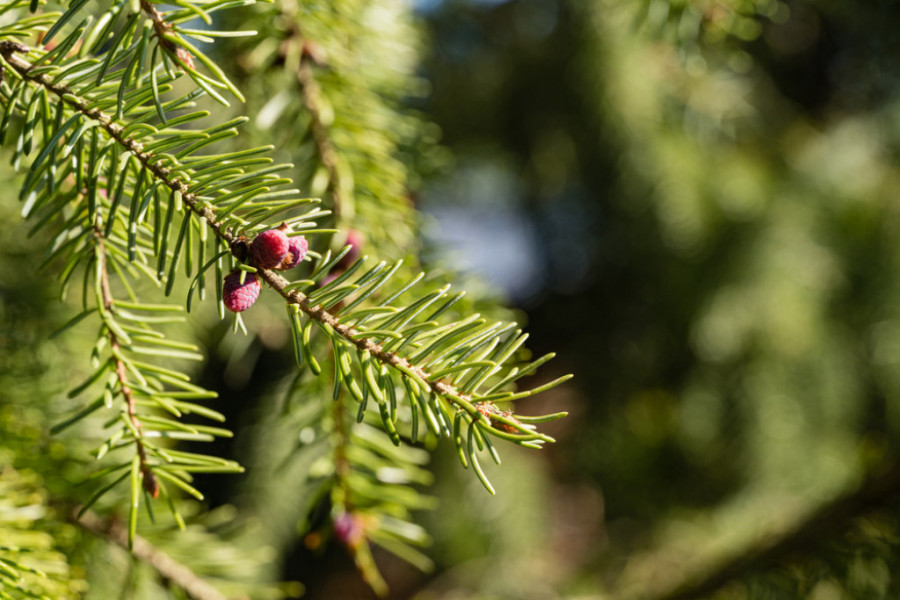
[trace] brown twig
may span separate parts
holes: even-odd
[[[179,563],[157,548],[139,535],[135,535],[131,548],[132,554],[157,571],[161,577],[172,582],[182,589],[194,600],[228,600],[227,597],[187,567]],[[108,539],[124,549],[128,549],[128,531],[116,521],[105,521],[90,510],[74,520],[77,525],[94,534]]]
[[[328,132],[328,128],[322,117],[322,94],[321,87],[315,77],[312,58],[303,55],[296,76],[300,87],[303,104],[310,116],[310,130],[321,162],[328,174],[328,180],[327,191],[331,193],[334,222],[338,223],[341,217],[344,200],[343,180],[338,164],[338,156]]]
[[[164,35],[170,33],[172,29],[170,24],[166,23],[163,17],[163,13],[159,12],[154,4],[146,0],[140,0],[141,9],[147,14],[153,24],[154,30],[159,39],[162,40]]]
[[[140,0],[141,8],[150,19],[153,25],[155,35],[160,46],[165,50],[172,54],[187,67],[194,70],[194,64],[191,54],[182,46],[176,44],[171,41],[168,36],[176,35],[173,30],[172,25],[166,22],[163,17],[163,13],[157,10],[156,6],[151,2],[147,0]]]

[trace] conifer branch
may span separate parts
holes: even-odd
[[[148,0],[140,0],[140,5],[142,10],[150,19],[153,25],[154,32],[159,44],[163,49],[172,54],[180,61],[185,68],[194,69],[194,64],[190,52],[181,45],[176,45],[169,37],[176,35],[173,31],[173,27],[164,20],[164,14],[159,11],[153,3]]]
[[[335,473],[338,487],[342,489],[346,495],[346,478],[351,468],[349,460],[347,456],[347,447],[349,444],[349,434],[346,422],[346,411],[342,399],[333,400],[332,411],[332,415],[335,425],[334,433],[336,434],[337,439],[335,443],[334,453]]]
[[[63,291],[79,265],[84,266],[84,309],[64,329],[92,314],[103,317],[91,377],[70,391],[71,398],[105,380],[100,396],[53,429],[54,434],[100,409],[116,405],[118,427],[95,452],[98,460],[118,449],[133,450],[128,460],[102,469],[96,476],[107,480],[84,505],[83,512],[120,482],[131,481],[127,536],[121,526],[116,541],[150,563],[154,553],[141,551],[137,528],[141,500],[153,520],[153,499],[162,495],[180,528],[186,527],[175,502],[182,491],[202,501],[204,495],[192,485],[193,473],[240,472],[234,461],[179,450],[177,440],[208,441],[231,431],[179,420],[185,412],[225,420],[218,412],[186,400],[215,397],[175,369],[142,361],[140,354],[203,360],[194,345],[166,339],[152,324],[181,318],[141,316],[130,311],[178,311],[181,307],[140,303],[129,281],[142,273],[170,294],[182,261],[190,282],[186,310],[198,285],[202,301],[207,274],[215,266],[220,315],[227,305],[241,326],[240,312],[250,306],[229,303],[229,281],[252,272],[255,302],[261,278],[285,299],[294,336],[295,358],[318,376],[320,369],[308,344],[314,321],[333,345],[335,403],[320,413],[333,417],[332,517],[336,536],[348,547],[367,581],[379,592],[386,589],[372,557],[371,542],[426,570],[432,562],[415,548],[428,545],[428,535],[411,521],[411,513],[431,505],[413,486],[428,485],[427,452],[404,444],[400,434],[417,443],[422,420],[435,436],[453,438],[464,466],[472,464],[481,482],[493,493],[475,454],[487,451],[498,464],[500,459],[486,433],[533,448],[553,439],[536,432],[533,421],[519,421],[492,404],[521,396],[505,389],[550,357],[519,366],[509,364],[526,338],[512,323],[492,322],[473,313],[461,320],[454,306],[463,294],[447,295],[450,286],[413,288],[423,277],[413,260],[367,266],[347,253],[321,256],[307,279],[288,281],[259,256],[260,243],[269,238],[275,215],[316,201],[291,190],[270,191],[292,181],[276,173],[293,165],[269,165],[271,145],[211,155],[199,150],[236,133],[245,116],[205,128],[189,129],[181,126],[209,115],[209,111],[187,111],[203,93],[228,104],[212,87],[228,88],[241,97],[218,66],[183,38],[211,42],[215,36],[243,34],[182,28],[181,24],[234,3],[175,8],[162,14],[150,0],[116,4],[93,26],[89,18],[73,28],[67,26],[84,5],[75,2],[45,31],[46,42],[65,29],[71,29],[54,47],[33,49],[12,40],[0,43],[0,67],[6,66],[9,82],[0,84],[4,110],[0,140],[17,112],[24,117],[12,159],[16,169],[39,146],[20,192],[23,216],[39,219],[36,229],[52,223],[60,229],[45,263],[64,257]],[[336,215],[352,216],[351,177],[350,156],[368,165],[373,158],[340,136],[356,127],[352,118],[332,129],[324,87],[334,84],[336,97],[358,88],[377,110],[385,106],[364,75],[356,84],[349,73],[318,72],[314,66],[323,64],[299,36],[302,51],[290,74],[292,87],[299,85],[317,159],[307,164],[327,177]],[[394,140],[384,172],[399,173],[400,187],[380,187],[383,177],[373,175],[358,191],[375,199],[364,222],[374,227],[391,202],[407,216],[405,169],[395,170],[402,142]],[[279,228],[281,234],[335,233],[314,223],[329,212],[317,208],[302,215],[293,214]],[[166,97],[184,72],[199,86],[174,100]],[[406,283],[377,292],[402,268],[411,272]],[[347,390],[360,403],[355,423],[349,418]],[[120,282],[131,301],[118,301],[111,290]],[[205,64],[213,78],[193,70],[192,57]],[[374,125],[363,117],[363,126],[381,140]],[[392,472],[382,480],[378,466],[387,464]],[[377,403],[377,411],[366,410],[370,397]],[[98,357],[105,347],[110,354],[102,364]],[[177,212],[181,229],[171,229]],[[226,278],[222,266],[234,269]]]
[[[353,21],[347,29],[336,27],[341,18],[323,0],[305,0],[299,3],[287,2],[279,6],[279,19],[272,19],[262,34],[283,40],[268,57],[247,54],[251,62],[260,66],[276,65],[278,85],[267,90],[264,112],[267,118],[294,127],[301,125],[303,142],[296,151],[300,168],[298,183],[315,189],[329,207],[335,201],[335,221],[359,251],[361,239],[353,233],[360,233],[371,246],[406,256],[407,273],[417,270],[417,215],[411,195],[419,185],[417,171],[437,166],[436,140],[422,134],[428,130],[420,115],[404,106],[409,98],[421,93],[419,80],[407,58],[416,51],[416,27],[404,18],[406,11],[398,10],[390,26],[380,27],[364,18]],[[371,10],[376,5],[365,1],[357,6],[360,12]],[[394,216],[388,226],[380,218],[386,211]],[[387,61],[372,61],[375,55],[383,56]]]
[[[193,213],[204,219],[217,236],[231,248],[236,257],[241,258],[234,248],[235,236],[218,220],[213,209],[203,204],[202,200],[180,178],[173,176],[173,169],[161,166],[159,157],[143,150],[143,146],[129,135],[124,134],[124,128],[99,109],[89,107],[85,101],[72,94],[66,87],[53,84],[44,74],[31,74],[31,65],[14,53],[28,51],[27,46],[13,42],[1,42],[0,54],[23,78],[43,86],[85,116],[97,120],[112,138],[133,154],[144,168],[172,191],[180,194],[183,202]],[[309,317],[334,331],[360,351],[368,353],[382,363],[426,386],[428,390],[448,400],[475,420],[490,428],[496,418],[489,419],[473,402],[472,396],[461,392],[453,385],[433,376],[420,366],[411,363],[405,358],[387,350],[381,345],[354,328],[344,324],[333,314],[318,304],[313,304],[308,297],[296,290],[288,290],[289,282],[274,271],[259,268],[259,276],[290,303],[295,304]],[[526,439],[553,441],[550,437],[530,431],[515,420],[507,418],[503,423],[517,431],[513,435],[519,435]]]
[[[178,178],[172,176],[172,170],[159,164],[158,157],[143,150],[143,145],[130,136],[124,134],[124,127],[116,123],[113,118],[96,108],[90,108],[87,102],[75,95],[65,86],[55,84],[43,73],[31,74],[31,65],[15,53],[26,53],[30,50],[26,45],[4,40],[0,45],[0,56],[25,79],[45,87],[74,109],[89,118],[97,120],[110,137],[127,150],[151,173],[174,192],[181,192],[184,203],[196,214],[204,219],[220,238],[231,244],[235,238],[228,232],[223,230],[220,223],[215,219],[215,213],[207,207],[201,206],[197,196],[188,191],[188,186]]]
[[[227,597],[187,567],[173,559],[139,535],[135,536],[130,545],[127,530],[114,520],[103,520],[90,510],[78,517],[73,521],[87,531],[109,540],[132,553],[136,557],[152,568],[165,580],[170,581],[182,589],[194,600],[229,600]]]
[[[3,442],[0,446],[0,567],[0,598],[7,600],[66,598],[75,597],[71,594],[81,583],[78,574],[71,569],[69,559],[62,551],[66,548],[56,538],[55,521],[49,508],[48,493],[40,475],[31,468],[18,469],[10,462],[15,450],[25,454],[32,450],[35,456],[42,455],[38,445],[23,448],[16,445],[16,435],[0,423],[0,432]]]
[[[309,278],[291,283],[275,271],[263,268],[254,250],[250,257],[244,233],[258,231],[275,212],[304,204],[311,200],[280,200],[298,191],[266,192],[291,180],[271,175],[285,164],[257,170],[244,168],[272,159],[244,157],[266,151],[267,147],[222,155],[205,156],[191,153],[216,140],[233,134],[241,118],[200,131],[176,129],[174,125],[197,119],[205,110],[167,118],[165,112],[191,106],[199,90],[164,105],[159,94],[171,90],[172,72],[158,85],[156,65],[136,77],[143,64],[132,58],[118,85],[114,74],[101,90],[94,84],[77,89],[79,58],[64,66],[34,66],[47,59],[26,60],[31,49],[19,43],[0,44],[0,57],[18,79],[9,97],[9,112],[21,105],[17,101],[24,88],[37,87],[31,98],[57,97],[56,126],[43,132],[44,145],[23,187],[27,214],[35,205],[44,207],[71,171],[78,189],[88,185],[86,221],[81,206],[66,228],[94,235],[98,309],[110,317],[103,332],[114,356],[104,366],[114,371],[105,396],[64,423],[63,427],[111,401],[108,390],[114,385],[125,400],[125,428],[102,445],[97,456],[132,442],[137,453],[127,462],[106,470],[121,473],[118,479],[97,491],[86,507],[130,474],[131,492],[128,539],[135,540],[141,488],[154,499],[162,492],[179,524],[184,526],[167,490],[169,483],[200,499],[203,495],[191,485],[191,472],[234,472],[241,468],[230,461],[155,446],[146,436],[193,439],[229,434],[226,430],[190,425],[138,411],[128,372],[138,377],[137,394],[178,418],[180,409],[166,399],[181,394],[206,396],[193,385],[184,392],[168,392],[158,379],[149,387],[122,350],[146,351],[131,344],[115,323],[117,303],[111,293],[106,257],[108,244],[113,266],[143,271],[157,282],[163,280],[172,213],[185,208],[178,240],[171,253],[165,292],[171,291],[183,243],[191,257],[191,230],[200,225],[200,268],[188,294],[187,309],[195,286],[214,263],[222,279],[220,258],[231,253],[232,264],[254,273],[286,300],[294,334],[296,358],[309,355],[310,369],[320,372],[309,346],[310,320],[319,324],[333,344],[335,365],[335,429],[333,506],[341,511],[333,516],[351,527],[345,541],[364,576],[375,589],[384,589],[368,544],[371,540],[426,570],[431,562],[411,546],[427,545],[427,534],[406,521],[411,511],[427,507],[430,502],[400,491],[382,497],[356,482],[358,471],[365,473],[366,461],[347,449],[362,444],[391,463],[403,464],[408,483],[423,483],[420,459],[411,448],[404,448],[397,427],[398,378],[404,384],[412,422],[411,439],[417,441],[419,404],[428,427],[435,435],[452,437],[464,466],[471,465],[488,492],[494,493],[475,455],[485,450],[499,464],[499,457],[485,433],[533,448],[554,440],[492,405],[495,400],[514,399],[513,392],[497,391],[541,365],[550,355],[521,368],[504,364],[527,338],[510,323],[490,323],[476,315],[442,325],[436,319],[458,301],[463,294],[447,296],[448,285],[409,302],[395,301],[423,277],[422,273],[370,306],[353,311],[396,273],[402,263],[381,263],[353,279],[364,260],[340,265],[341,274],[322,282],[347,253],[323,256]],[[370,438],[376,430],[367,424],[348,426],[340,391],[343,384],[360,403],[357,421],[365,419],[367,397],[375,397],[389,448]],[[316,103],[318,87],[308,58],[300,60],[319,131],[320,150],[331,158],[332,175],[340,176],[337,156]],[[150,22],[145,22],[142,40],[145,45],[152,27],[164,38],[167,21],[149,5]],[[203,256],[206,227],[212,230],[222,250],[208,262]],[[316,231],[312,218],[326,213],[314,211],[298,218],[302,232]],[[104,75],[97,58],[84,61],[88,77]],[[116,209],[124,196],[133,196],[127,222]],[[126,225],[128,248],[119,248],[116,224]],[[82,133],[91,130],[90,158],[85,161]],[[106,65],[124,61],[134,45],[107,59]],[[148,253],[157,257],[156,274],[145,268]],[[101,181],[108,189],[102,201],[95,198]],[[72,45],[83,30],[75,30],[63,43]],[[60,162],[54,151],[66,135]],[[440,305],[413,321],[423,311],[443,297]],[[160,193],[169,195],[168,210],[161,206]],[[157,116],[163,127],[158,129],[146,121]],[[213,412],[191,404],[187,412]],[[253,203],[261,195],[279,200]],[[494,375],[486,392],[477,389]],[[100,173],[103,161],[109,159],[109,169]],[[62,198],[82,202],[80,194]],[[302,313],[309,319],[305,327],[298,317]],[[116,115],[103,111],[117,105]],[[50,110],[40,113],[47,124]],[[80,122],[72,134],[66,128]]]
[[[140,5],[142,10],[150,19],[152,21],[155,33],[159,40],[164,40],[164,36],[171,32],[171,26],[163,20],[163,14],[158,11],[155,5],[147,0],[140,0]]]
[[[817,545],[823,540],[845,533],[850,527],[853,521],[897,498],[900,493],[900,464],[895,464],[885,472],[868,477],[859,487],[840,495],[821,506],[783,531],[767,535],[721,562],[711,570],[691,573],[668,585],[646,586],[643,592],[636,595],[626,596],[632,600],[695,600],[713,593],[729,583],[765,569],[793,556],[802,556],[804,550]]]
[[[348,455],[348,449],[351,445],[351,435],[347,422],[347,416],[343,398],[337,398],[332,404],[332,417],[335,423],[333,433],[336,438],[334,446],[334,485],[331,492],[333,510],[339,508],[339,516],[331,515],[338,539],[342,542],[353,559],[360,575],[380,598],[387,594],[387,586],[375,564],[368,544],[365,520],[358,512],[351,497],[353,491],[350,479],[353,466]]]
[[[344,200],[344,184],[338,163],[338,156],[329,134],[327,125],[323,122],[321,100],[322,90],[316,78],[313,65],[315,59],[311,51],[306,51],[307,45],[313,42],[302,40],[304,50],[301,54],[301,60],[296,75],[300,88],[303,105],[308,112],[310,120],[310,128],[319,158],[328,173],[328,182],[326,191],[330,192],[332,201],[331,209],[335,223],[340,222]],[[297,31],[296,37],[302,39],[301,33]]]
[[[139,469],[144,490],[154,498],[159,497],[159,484],[150,467],[142,434],[142,425],[137,414],[137,402],[128,381],[126,365],[120,357],[122,349],[118,337],[114,331],[107,329],[107,334],[115,367],[115,371],[120,391],[126,402],[127,417],[131,423],[134,434],[134,440],[139,462]],[[107,265],[107,253],[103,233],[100,228],[95,226],[94,233],[97,247],[96,258],[99,264],[100,283],[103,307],[106,312],[111,314],[115,313],[114,299],[111,293]]]
[[[430,390],[439,395],[445,397],[477,419],[481,416],[470,395],[461,393],[452,385],[438,379],[434,379],[424,369],[411,363],[405,358],[384,349],[382,345],[375,342],[370,338],[360,336],[361,332],[340,322],[337,317],[319,305],[312,305],[307,297],[298,291],[286,289],[290,282],[271,270],[260,270],[260,277],[289,302],[296,304],[311,318],[331,328],[359,350],[368,352],[382,363],[390,366],[400,372],[411,376],[416,380],[424,382]]]

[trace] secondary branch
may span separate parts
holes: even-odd
[[[344,202],[344,194],[342,177],[338,165],[338,156],[325,124],[322,118],[321,99],[322,94],[321,87],[315,77],[311,58],[303,56],[296,74],[296,77],[300,87],[303,104],[310,116],[310,130],[321,162],[328,174],[328,189],[332,197],[332,206],[335,222],[339,222]]]
[[[143,538],[139,535],[135,535],[131,549],[132,554],[137,557],[157,571],[160,576],[181,588],[194,600],[228,600],[228,598],[211,585],[204,579],[196,574],[187,567],[177,562]],[[74,522],[91,533],[108,539],[124,549],[128,550],[128,537],[127,530],[115,521],[105,521],[89,510]]]
[[[137,416],[137,404],[133,392],[128,384],[126,364],[119,358],[121,345],[115,332],[107,328],[107,333],[113,358],[115,363],[115,370],[120,391],[127,404],[127,416],[131,424],[134,434],[134,440],[140,463],[140,470],[144,489],[155,498],[159,496],[159,485],[149,465],[145,446],[141,434],[142,425]],[[108,273],[105,241],[99,228],[95,228],[94,234],[97,246],[96,259],[99,263],[100,285],[104,312],[111,314],[115,314],[114,300],[110,288]]]

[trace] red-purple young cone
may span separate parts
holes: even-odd
[[[226,308],[233,312],[241,312],[246,310],[253,305],[259,296],[261,289],[261,285],[256,275],[251,273],[246,273],[243,284],[240,283],[241,271],[235,268],[224,280],[223,291],[223,301]]]
[[[361,517],[355,514],[345,512],[340,514],[334,521],[334,530],[337,538],[346,545],[352,548],[357,547],[365,539],[365,529]]]
[[[296,267],[305,257],[308,251],[308,243],[304,236],[297,236],[293,237],[289,237],[289,250],[282,263],[276,268],[280,270],[286,270]]]
[[[348,245],[352,247],[348,252],[338,263],[333,269],[335,271],[347,269],[358,260],[362,252],[363,238],[360,232],[351,229],[348,232],[344,246]]]
[[[250,248],[252,257],[255,264],[258,268],[269,269],[276,267],[282,263],[286,256],[289,250],[289,239],[281,229],[269,229],[258,234],[252,243]]]

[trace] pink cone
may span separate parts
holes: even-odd
[[[304,236],[296,236],[294,237],[289,237],[289,249],[287,254],[281,264],[276,268],[280,270],[286,270],[296,267],[305,257],[308,251],[308,243]]]
[[[235,268],[224,280],[223,291],[223,301],[226,307],[233,312],[241,312],[246,310],[254,304],[260,293],[261,289],[261,285],[256,275],[251,273],[246,273],[243,285],[240,283],[241,271]]]
[[[344,512],[334,519],[334,530],[338,540],[350,547],[357,547],[363,540],[365,536],[365,531],[361,516],[352,513]]]
[[[258,234],[251,244],[251,254],[255,264],[258,268],[269,269],[276,267],[284,260],[289,250],[289,242],[287,237],[283,231],[279,229],[269,229]]]

